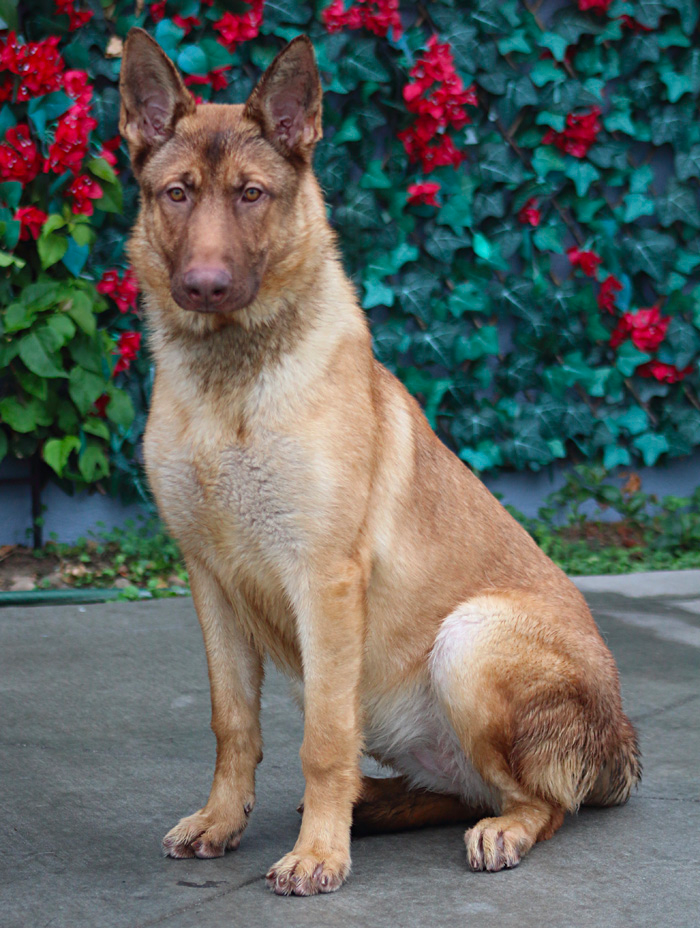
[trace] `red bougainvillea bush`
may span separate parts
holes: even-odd
[[[349,271],[371,320],[377,353],[421,401],[444,440],[476,469],[539,468],[561,458],[601,461],[608,468],[688,453],[700,444],[700,290],[697,285],[700,262],[700,39],[698,5],[690,0],[573,0],[548,4],[513,0],[437,0],[422,4],[385,0],[335,0],[331,2],[176,0],[98,4],[95,0],[37,0],[17,6],[4,0],[0,36],[0,456],[39,457],[67,484],[99,482],[111,492],[140,489],[139,447],[151,377],[138,306],[138,286],[122,254],[136,205],[136,190],[117,131],[121,43],[132,24],[147,28],[179,66],[198,101],[243,102],[262,70],[287,40],[305,31],[314,41],[325,88],[325,137],[315,160]]]

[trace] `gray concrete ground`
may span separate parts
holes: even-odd
[[[604,634],[620,665],[626,706],[641,734],[645,771],[643,786],[624,809],[586,810],[568,821],[552,841],[536,847],[517,870],[495,874],[467,872],[461,827],[359,839],[353,843],[353,875],[336,895],[306,899],[273,897],[264,886],[264,870],[292,846],[299,823],[295,807],[303,789],[298,753],[303,728],[279,675],[269,672],[264,694],[265,757],[258,775],[258,804],[240,850],[216,861],[176,861],[160,857],[160,838],[171,825],[205,801],[213,768],[214,742],[209,729],[208,681],[199,632],[191,601],[6,609],[0,612],[0,927],[5,928],[190,928],[194,925],[244,925],[287,928],[345,925],[384,928],[475,926],[630,928],[700,926],[700,785],[699,768],[700,572],[581,580]]]

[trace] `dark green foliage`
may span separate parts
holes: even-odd
[[[320,15],[326,4],[267,0],[260,36],[227,53],[212,26],[231,5],[169,0],[157,25],[145,5],[116,0],[75,33],[67,34],[63,54],[72,67],[87,69],[96,85],[92,108],[100,141],[117,134],[119,59],[104,57],[109,40],[140,24],[152,32],[184,72],[195,76],[231,64],[224,90],[192,89],[220,102],[242,102],[262,69],[289,38],[303,31],[313,38],[325,88],[325,137],[317,151],[316,166],[341,243],[345,264],[372,322],[377,354],[421,401],[442,438],[476,470],[542,468],[561,458],[599,462],[609,468],[689,453],[700,444],[700,286],[700,125],[697,112],[700,84],[698,6],[690,0],[614,1],[605,14],[579,11],[576,0],[561,5],[548,20],[520,0],[437,0],[429,4],[401,4],[405,31],[399,42],[360,30],[329,34]],[[479,104],[467,107],[472,123],[449,134],[466,159],[460,167],[439,167],[426,176],[408,157],[397,135],[413,121],[401,93],[431,34],[450,44],[464,86],[474,83]],[[122,248],[136,208],[136,191],[122,149],[119,166],[124,210],[119,213],[118,187],[93,220],[97,238],[83,268],[79,252],[69,256],[70,272],[97,280],[105,269],[123,263]],[[134,453],[143,428],[151,377],[144,359],[121,378],[137,413],[131,426],[111,441],[112,490],[129,490],[142,481]],[[671,321],[662,343],[647,352],[628,339],[614,349],[609,338],[622,314],[657,304]],[[600,131],[581,158],[542,141],[548,132],[564,132],[568,115],[589,113],[600,108]],[[34,41],[58,29],[48,0],[20,8],[20,29]],[[45,97],[32,115],[37,133],[49,132],[66,100],[58,93]],[[43,335],[32,332],[23,352],[32,356],[36,378],[56,378],[51,353],[40,354]],[[440,182],[439,207],[408,203],[408,186],[424,180]],[[97,390],[97,381],[74,373],[69,396],[80,412]],[[573,266],[565,254],[574,245],[603,259],[593,278]],[[598,307],[599,283],[612,274],[622,285],[612,313]],[[22,423],[35,445],[47,433],[27,402]],[[654,361],[683,372],[680,382],[662,382],[649,375]],[[202,20],[188,35],[172,21],[177,13]],[[537,226],[518,217],[533,199],[540,214]],[[112,313],[109,326],[113,336],[135,322]],[[43,266],[63,244],[45,240]],[[638,27],[626,28],[622,16],[633,16]],[[81,333],[72,352],[86,352]],[[8,251],[17,229],[4,232]],[[68,266],[62,254],[49,268]]]

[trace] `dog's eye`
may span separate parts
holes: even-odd
[[[243,199],[247,202],[254,202],[260,198],[262,194],[262,190],[258,188],[254,187],[249,187],[244,190],[243,195]]]
[[[184,189],[180,187],[172,187],[167,192],[170,199],[175,202],[181,202],[186,199],[186,195]]]

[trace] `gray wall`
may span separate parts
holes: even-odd
[[[47,541],[54,532],[60,542],[72,543],[96,528],[96,523],[103,522],[107,528],[118,526],[145,513],[144,509],[136,505],[126,506],[115,500],[95,492],[91,493],[83,492],[70,497],[53,484],[48,484],[43,491],[42,500],[44,507],[44,537]],[[537,473],[509,473],[487,478],[485,482],[493,492],[500,494],[503,502],[511,504],[527,515],[534,516],[549,493],[563,485],[565,468],[562,466]],[[2,478],[27,473],[28,469],[18,462],[6,462],[0,466],[0,544],[26,544],[31,536],[31,502],[29,485],[2,485]],[[686,458],[673,460],[669,465],[636,469],[642,480],[642,489],[661,496],[668,495],[688,496],[700,483],[700,452]]]

